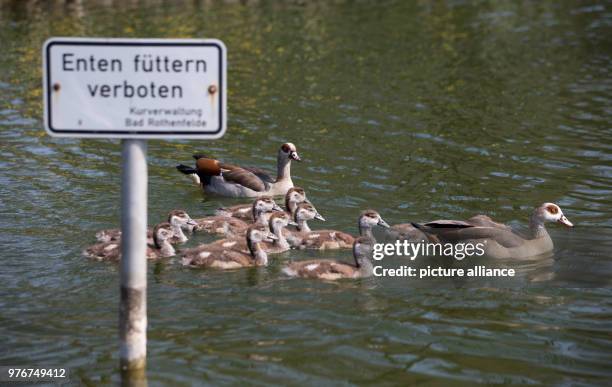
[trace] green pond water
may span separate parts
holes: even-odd
[[[356,217],[361,209],[376,208],[389,223],[468,217],[480,212],[516,226],[525,226],[532,208],[544,202],[557,202],[576,227],[570,230],[552,224],[549,229],[556,246],[552,258],[522,264],[512,286],[466,286],[448,281],[426,287],[409,280],[376,278],[330,283],[285,278],[280,269],[288,260],[327,256],[350,259],[350,253],[289,252],[273,259],[269,267],[226,272],[183,269],[176,258],[149,265],[148,381],[151,385],[236,384],[445,384],[504,383],[558,385],[603,385],[612,381],[612,116],[612,8],[594,1],[464,2],[340,1],[336,2],[106,1],[60,2],[2,1],[0,13],[0,364],[60,365],[71,368],[74,384],[118,384],[118,265],[88,261],[80,255],[99,229],[119,225],[120,145],[118,141],[50,138],[42,128],[41,45],[49,36],[219,38],[228,46],[228,134],[216,141],[149,141],[149,223],[160,222],[171,208],[185,208],[194,218],[241,200],[208,198],[175,170],[176,163],[190,163],[192,152],[204,152],[229,161],[273,169],[279,144],[294,141],[304,162],[293,166],[294,182],[303,187],[327,221],[322,227],[355,232]],[[211,240],[198,235],[187,246]]]

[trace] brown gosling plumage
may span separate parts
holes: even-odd
[[[226,247],[218,244],[211,244],[201,245],[195,248],[187,250],[182,254],[182,262],[184,266],[195,267],[207,267],[221,269],[232,269],[253,266],[266,266],[268,263],[268,258],[266,253],[261,247],[262,242],[274,240],[276,237],[268,231],[264,225],[256,223],[252,225],[247,229],[246,238],[246,244],[250,253],[235,250],[230,247]]]
[[[355,239],[352,247],[353,251],[354,263],[348,263],[335,260],[323,259],[294,262],[286,266],[283,271],[287,276],[328,280],[336,280],[346,278],[361,278],[371,276],[373,271],[373,265],[371,261],[373,246],[375,242],[372,238],[366,237],[360,237]]]

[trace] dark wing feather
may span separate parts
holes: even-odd
[[[510,227],[504,224],[493,221],[489,216],[485,215],[476,215],[468,219],[468,222],[474,225],[478,226],[498,228],[508,230],[512,229]]]
[[[470,223],[469,222],[456,220],[434,220],[436,221],[432,221],[425,224],[427,226],[439,228],[437,227],[471,227],[475,225]]]
[[[508,230],[491,227],[465,226],[457,225],[445,227],[439,224],[435,227],[425,226],[421,226],[420,229],[429,234],[435,235],[443,242],[459,243],[464,241],[486,239],[492,240],[507,248],[518,247],[524,243],[524,239]]]
[[[265,191],[267,188],[267,184],[259,177],[253,173],[243,168],[233,166],[233,168],[229,169],[225,169],[223,165],[220,167],[223,169],[222,174],[223,178],[227,181],[247,187],[254,191],[259,192]]]
[[[241,167],[244,169],[250,172],[251,172],[257,176],[263,181],[267,183],[272,183],[275,181],[273,177],[266,171],[262,169],[255,167]]]

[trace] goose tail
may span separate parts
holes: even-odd
[[[180,164],[176,166],[177,170],[186,175],[190,177],[196,185],[200,185],[200,179],[195,168],[187,166],[183,164]]]

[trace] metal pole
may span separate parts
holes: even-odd
[[[120,344],[120,366],[123,371],[144,370],[146,365],[146,336],[147,324],[146,301],[147,280],[146,239],[147,217],[147,185],[148,181],[146,157],[147,145],[145,140],[127,139],[122,141],[121,221],[122,237],[122,256],[120,270],[120,303],[119,322]]]

